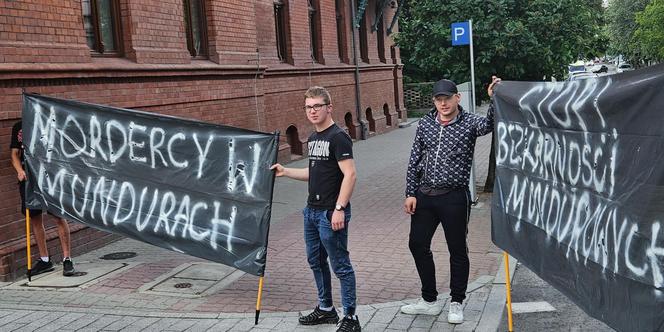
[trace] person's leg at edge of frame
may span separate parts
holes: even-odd
[[[39,253],[41,257],[49,257],[46,240],[45,230],[43,222],[43,214],[38,210],[34,210],[30,209],[30,217],[31,227],[37,243]]]
[[[304,236],[308,263],[312,271],[317,286],[319,303],[313,311],[309,314],[298,318],[301,325],[335,324],[338,322],[338,313],[334,310],[331,290],[331,275],[327,261],[328,255],[324,247],[321,242],[318,225],[317,211],[308,207],[303,211],[304,217]]]
[[[320,224],[320,231],[322,242],[329,254],[333,270],[340,283],[342,302],[344,309],[344,315],[354,315],[356,304],[356,282],[354,270],[351,263],[348,248],[348,229],[350,218],[350,210],[345,211],[345,226],[342,230],[333,231],[329,221],[331,217],[331,211],[322,216],[327,219]]]
[[[47,272],[53,271],[55,268],[53,263],[50,259],[47,248],[46,237],[43,221],[43,215],[41,210],[34,210],[30,209],[30,221],[32,232],[35,238],[40,256],[40,259],[32,266],[31,273],[32,276]]]
[[[341,298],[344,311],[344,317],[338,325],[337,331],[360,331],[361,327],[358,318],[355,314],[356,304],[356,280],[354,270],[350,260],[350,255],[348,249],[348,239],[349,223],[351,216],[350,205],[345,210],[345,228],[333,232],[331,225],[331,219],[333,211],[327,211],[321,215],[321,221],[319,225],[321,239],[330,257],[330,261],[333,270],[340,283]]]
[[[41,210],[30,209],[30,227],[35,238],[40,256],[40,258],[32,265],[30,273],[33,276],[43,273],[53,271],[55,267],[49,257],[44,226],[43,223],[43,216]],[[21,199],[21,213],[25,215],[26,211],[25,196],[25,190],[26,182],[23,181],[18,183],[20,197]]]
[[[443,226],[450,256],[450,261],[451,277],[450,282],[451,294],[450,310],[448,316],[448,322],[455,324],[459,324],[463,322],[463,316],[462,303],[466,296],[469,273],[469,263],[467,243],[467,237],[469,216],[470,202],[468,198],[468,194],[464,189],[448,193],[449,197],[445,200],[445,204],[441,204],[441,211],[443,222]]]
[[[434,208],[436,202],[435,197],[428,196],[418,193],[417,198],[417,207],[415,213],[411,217],[411,227],[409,237],[409,248],[413,256],[418,273],[422,286],[422,297],[417,303],[406,305],[401,307],[401,312],[407,314],[414,314],[437,315],[442,311],[442,303],[436,300],[438,293],[436,287],[435,265],[432,253],[430,249],[432,239],[439,224],[439,219]]]
[[[74,276],[75,271],[71,257],[70,231],[68,223],[66,219],[62,218],[56,218],[56,224],[59,237],[61,245],[63,252],[63,276]]]
[[[56,218],[56,222],[57,230],[61,245],[63,252],[63,258],[71,257],[70,254],[70,231],[68,223],[65,219]]]
[[[432,198],[428,196],[419,194],[417,198],[418,204],[416,211],[411,217],[411,225],[409,237],[409,248],[415,261],[416,267],[422,283],[422,297],[425,301],[430,302],[436,301],[438,293],[436,287],[435,264],[432,252],[430,248],[433,237],[440,223],[434,209],[430,206]]]

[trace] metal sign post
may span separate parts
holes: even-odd
[[[452,39],[452,46],[456,46],[469,45],[470,49],[471,87],[470,106],[469,111],[474,114],[476,112],[475,105],[476,98],[475,97],[474,58],[472,26],[472,21],[452,23],[451,27]],[[474,205],[478,200],[475,183],[475,171],[474,162],[472,163],[469,184],[469,188],[472,201]]]

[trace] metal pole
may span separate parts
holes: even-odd
[[[359,64],[357,54],[355,35],[355,30],[356,28],[354,23],[355,19],[355,0],[350,0],[351,26],[351,36],[353,55],[353,59],[355,67],[354,77],[355,77],[356,108],[356,118],[360,126],[360,139],[365,140],[367,139],[366,135],[365,124],[362,120],[361,109],[360,86],[360,81]]]
[[[469,20],[470,56],[471,83],[471,107],[470,111],[474,114],[476,113],[475,104],[476,99],[475,88],[474,62],[473,39],[473,31],[472,20],[473,19]],[[477,203],[478,199],[476,191],[475,178],[475,173],[474,160],[471,166],[470,181],[469,186],[471,198],[473,205]]]

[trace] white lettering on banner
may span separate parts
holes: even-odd
[[[228,144],[229,148],[229,161],[228,170],[229,172],[227,188],[229,192],[234,193],[238,187],[238,183],[242,184],[247,194],[252,195],[253,188],[256,180],[258,167],[251,167],[251,174],[247,176],[247,162],[242,160],[235,161],[235,139],[230,139]],[[259,145],[255,142],[254,146],[249,148],[253,151],[253,162],[259,160],[261,150]],[[237,181],[239,177],[241,181]]]
[[[114,119],[107,120],[102,125],[96,115],[91,115],[88,127],[84,127],[74,114],[67,114],[61,124],[54,106],[50,107],[48,111],[44,111],[40,104],[33,104],[34,120],[29,148],[30,153],[34,153],[39,144],[46,149],[46,158],[48,162],[52,161],[53,154],[62,154],[67,160],[83,156],[90,158],[100,157],[104,160],[114,164],[124,157],[133,163],[144,164],[154,169],[161,167],[174,167],[180,169],[188,168],[192,162],[197,165],[196,178],[203,178],[205,162],[216,137],[211,133],[204,142],[194,133],[189,136],[182,132],[167,133],[164,128],[156,127],[149,128],[145,125],[132,121],[126,124]],[[195,146],[197,153],[197,158],[191,160],[185,159],[191,155],[183,155],[177,151],[193,149]],[[58,140],[60,145],[55,145]]]
[[[96,152],[98,152],[104,161],[108,160],[105,153],[103,151],[100,144],[102,139],[102,134],[101,125],[96,116],[92,115],[90,119],[90,152],[89,156],[92,158],[96,158]],[[35,118],[38,118],[38,114],[35,114]]]
[[[171,238],[180,238],[206,244],[213,250],[223,249],[229,252],[233,251],[235,221],[238,209],[235,205],[224,206],[218,201],[207,202],[203,201],[193,201],[189,195],[178,197],[171,191],[162,191],[145,187],[137,189],[135,185],[127,181],[119,183],[115,180],[110,180],[103,176],[98,178],[88,177],[84,181],[76,175],[64,168],[59,169],[55,176],[50,176],[42,162],[39,167],[37,186],[46,197],[57,201],[63,215],[67,211],[72,211],[82,219],[89,214],[88,220],[99,220],[110,229],[117,227],[134,228],[137,234],[148,232]],[[208,213],[214,216],[207,221],[198,216],[211,207],[214,209]],[[151,224],[154,215],[157,219]]]
[[[164,141],[165,131],[161,128],[152,128],[150,132],[150,146],[151,162],[151,166],[154,170],[155,166],[155,155],[158,154],[162,162],[164,167],[169,167],[165,160],[163,155],[158,148],[162,146]],[[156,143],[155,136],[156,133],[159,133],[159,141]]]
[[[210,147],[213,141],[213,136],[211,133],[209,136],[204,149],[202,149],[196,133],[194,133],[193,138],[197,148],[197,150],[199,153],[199,158],[198,156],[199,161],[198,166],[197,178],[200,179],[203,173],[202,170]]]
[[[507,214],[514,216],[517,220],[514,231],[520,231],[520,222],[528,222],[545,231],[548,236],[567,246],[566,256],[584,264],[589,260],[599,264],[603,269],[610,268],[617,272],[624,268],[638,277],[646,278],[649,270],[654,286],[659,287],[664,286],[664,274],[660,267],[664,254],[664,237],[659,220],[652,223],[651,236],[647,247],[642,246],[636,247],[633,242],[634,237],[641,237],[646,230],[640,230],[638,224],[622,214],[619,207],[611,200],[593,195],[587,190],[570,190],[569,186],[560,184],[556,185],[545,180],[525,178],[515,175],[504,205]]]
[[[608,128],[597,101],[612,82],[610,78],[603,81],[599,80],[574,81],[564,84],[539,84],[527,92],[518,102],[520,109],[525,112],[526,123],[499,121],[496,126],[497,147],[496,164],[515,173],[503,205],[507,214],[515,217],[514,231],[519,232],[524,221],[541,229],[550,237],[567,246],[566,257],[586,265],[589,260],[616,273],[626,271],[637,279],[649,281],[657,288],[664,287],[664,275],[661,267],[664,260],[664,238],[660,220],[653,221],[651,229],[639,229],[639,224],[623,213],[620,201],[614,197],[616,182],[616,164],[620,151],[620,139],[616,128]],[[589,123],[600,124],[602,129],[589,132]],[[593,106],[584,108],[591,101]]]
[[[134,141],[134,132],[137,131],[146,132],[147,126],[139,125],[131,121],[129,125],[129,156],[131,160],[146,163],[147,161],[147,157],[136,156],[135,151],[134,153],[134,148],[143,148],[145,145],[145,141],[139,141],[141,142]]]
[[[125,234],[136,236],[146,233],[146,238],[184,239],[196,242],[212,250],[225,250],[232,253],[234,244],[244,240],[234,237],[238,206],[218,201],[213,198],[193,198],[194,193],[174,191],[172,187],[158,187],[161,181],[145,181],[119,173],[114,168],[121,164],[126,171],[127,165],[147,168],[151,172],[191,169],[191,180],[210,179],[228,184],[213,193],[202,192],[202,197],[213,197],[227,189],[227,194],[255,196],[259,172],[265,166],[261,164],[261,145],[253,142],[248,145],[238,144],[236,137],[228,138],[228,163],[222,161],[228,168],[227,178],[219,176],[218,165],[209,165],[212,161],[219,163],[219,156],[210,157],[216,150],[217,137],[213,131],[208,133],[179,131],[141,123],[141,117],[128,120],[92,114],[79,115],[66,111],[59,112],[55,105],[46,109],[35,102],[30,143],[26,148],[29,157],[34,157],[38,191],[47,204],[57,205],[60,213],[111,230],[116,229]],[[92,172],[78,173],[96,163],[106,168],[99,174]],[[166,185],[169,179],[162,179]],[[81,167],[82,162],[88,167]]]
[[[185,135],[182,133],[177,133],[174,135],[170,137],[167,148],[170,162],[175,166],[181,168],[186,168],[188,165],[188,160],[183,161],[185,162],[176,161],[173,155],[173,150],[172,146],[176,139],[177,140],[185,140]]]

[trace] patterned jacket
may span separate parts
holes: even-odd
[[[494,110],[493,103],[491,103],[486,117],[466,112],[458,105],[460,111],[456,118],[446,125],[442,125],[437,119],[438,115],[437,110],[433,109],[419,121],[418,127],[412,148],[406,178],[406,197],[415,196],[418,189],[423,186],[438,189],[451,189],[464,188],[468,186],[476,138],[492,132],[494,124]]]

